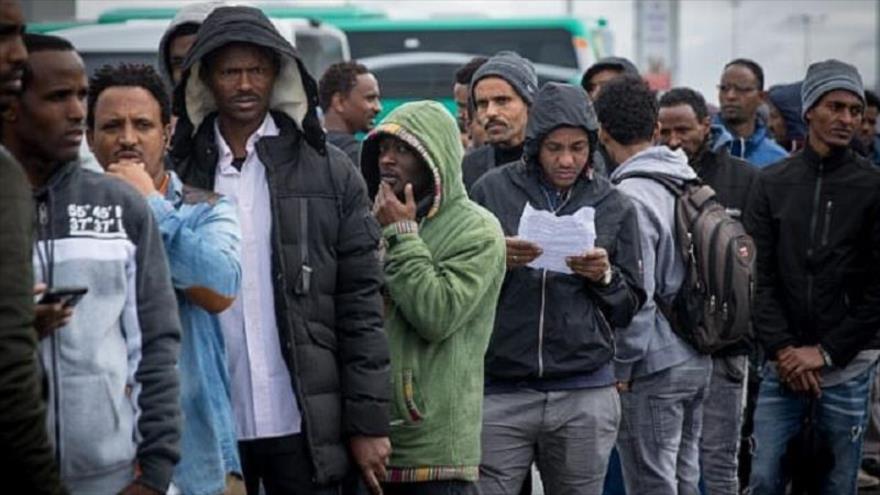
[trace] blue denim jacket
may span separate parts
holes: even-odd
[[[193,287],[203,287],[223,296],[232,297],[238,292],[240,281],[240,230],[234,205],[227,199],[210,192],[185,187],[174,172],[170,172],[166,196],[152,195],[148,200],[159,227],[169,262],[173,284],[177,292],[180,317],[183,328],[179,364],[181,391],[181,405],[184,417],[181,444],[181,459],[174,472],[173,482],[185,495],[215,495],[224,492],[226,474],[232,472],[241,473],[231,402],[224,338],[216,316],[191,302],[183,291]]]

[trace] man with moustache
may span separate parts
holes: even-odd
[[[824,494],[856,494],[870,384],[873,379],[880,346],[877,330],[880,325],[880,192],[880,175],[869,161],[855,154],[850,145],[860,127],[865,106],[863,82],[855,67],[834,59],[811,64],[802,85],[802,114],[809,128],[805,149],[761,172],[754,185],[746,212],[746,227],[756,241],[757,261],[755,294],[752,313],[756,334],[770,360],[764,370],[755,414],[754,449],[749,494],[783,494],[786,481],[781,462],[791,439],[801,430],[804,416],[815,406],[814,434],[833,460],[823,472],[812,469],[815,485]]]
[[[456,115],[463,148],[467,150],[482,146],[486,139],[485,130],[478,123],[470,107],[470,83],[476,70],[489,59],[483,56],[476,56],[457,70],[455,74],[455,81],[453,85],[453,95],[456,105]]]
[[[31,263],[33,229],[31,192],[22,168],[4,148],[0,147],[0,229],[0,370],[0,435],[0,478],[7,480],[6,487],[19,493],[52,494],[63,493],[45,426],[46,410],[40,396],[41,384],[37,358],[37,337],[34,331],[33,274]],[[20,91],[27,54],[23,41],[24,19],[18,0],[1,0],[0,5],[0,110],[5,111]]]
[[[157,222],[170,264],[172,280],[178,295],[178,307],[183,328],[180,359],[181,403],[184,420],[181,442],[181,460],[175,469],[174,485],[186,495],[244,494],[230,395],[225,346],[217,315],[231,305],[238,290],[240,278],[240,232],[234,206],[228,199],[210,192],[184,186],[174,172],[164,170],[164,158],[170,132],[170,99],[161,78],[152,66],[121,64],[99,68],[90,80],[88,102],[87,135],[90,147],[102,168],[130,184],[146,198]]]
[[[476,70],[470,83],[470,101],[471,117],[476,119],[478,124],[486,130],[486,143],[466,154],[462,163],[463,181],[468,192],[480,177],[493,168],[518,160],[522,157],[526,126],[529,110],[538,88],[537,74],[531,62],[514,52],[502,51],[493,56]]]
[[[43,339],[40,350],[49,386],[49,434],[53,438],[62,479],[72,493],[162,494],[167,491],[177,457],[180,428],[179,392],[176,366],[180,334],[176,303],[160,234],[146,202],[134,189],[115,178],[83,169],[76,160],[83,135],[87,83],[84,64],[69,42],[54,36],[29,34],[24,37],[30,58],[22,80],[22,91],[3,115],[2,142],[23,165],[36,198],[37,240],[33,264],[38,280],[52,288],[83,287],[88,291],[80,301],[69,323]]]

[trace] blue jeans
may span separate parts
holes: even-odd
[[[629,391],[621,393],[622,417],[617,444],[627,494],[676,495],[697,495],[700,473],[698,452],[703,420],[703,403],[707,393],[712,369],[712,362],[710,356],[698,356],[676,366],[633,380]]]
[[[834,458],[833,468],[824,481],[822,492],[829,495],[855,495],[857,491],[857,474],[861,459],[861,452],[867,418],[867,409],[870,385],[876,368],[872,367],[864,373],[844,383],[823,389],[819,403],[817,428]],[[772,367],[766,366],[763,373],[754,423],[754,453],[749,490],[751,495],[783,495],[787,481],[783,478],[782,461],[789,443],[800,430],[804,417],[809,411],[809,400],[805,395],[794,393],[780,383],[778,375]]]

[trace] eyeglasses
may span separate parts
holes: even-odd
[[[758,89],[757,87],[751,86],[743,86],[732,84],[718,84],[717,87],[720,93],[725,93],[729,91],[739,94],[744,94],[749,93]]]

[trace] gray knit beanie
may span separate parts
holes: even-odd
[[[479,80],[488,77],[500,77],[510,84],[530,107],[538,88],[538,80],[536,71],[531,62],[527,59],[512,51],[501,51],[494,55],[475,72],[471,80],[470,89],[471,102],[474,102],[474,87]]]
[[[835,59],[830,59],[825,61],[813,63],[809,67],[801,88],[802,108],[802,116],[805,118],[807,112],[827,93],[837,90],[845,90],[854,93],[864,104],[864,89],[862,80],[856,67]]]

